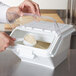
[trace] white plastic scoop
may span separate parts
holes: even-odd
[[[18,41],[22,41],[24,45],[28,46],[32,46],[36,45],[37,41],[36,42],[35,36],[29,33],[25,35],[24,38],[20,38],[16,39],[15,43],[16,42]]]
[[[36,45],[37,42],[34,35],[30,34],[26,34],[24,37],[23,44],[25,45],[32,46]]]

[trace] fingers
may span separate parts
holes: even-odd
[[[35,9],[33,5],[31,4],[33,3],[29,3],[29,7],[27,7],[31,9],[30,10],[34,15],[35,13]]]
[[[14,45],[14,41],[17,39],[13,38],[7,34],[6,33],[2,33],[4,34],[4,38],[7,45],[12,45],[13,46]]]
[[[8,46],[14,46],[14,41],[10,40],[8,41],[4,44],[0,50],[0,52],[4,51],[4,49],[5,51]]]
[[[21,10],[24,11],[24,9],[27,9],[27,8],[30,9],[31,13],[35,14],[35,9],[33,5],[30,1],[27,1],[27,2],[25,1],[20,5]],[[27,12],[26,10],[25,12]],[[25,8],[26,7],[26,8]]]
[[[37,3],[33,2],[33,6],[34,4],[36,14],[39,16],[41,15],[40,12],[39,5]]]
[[[14,44],[15,38],[13,38],[9,36],[8,35],[9,40],[8,44],[12,46],[14,46]]]
[[[10,39],[10,43],[9,44],[10,46],[14,46],[14,41]]]
[[[14,41],[17,39],[11,37],[7,34],[3,32],[0,32],[0,52],[5,50],[7,47],[11,45],[12,47],[14,45]]]
[[[15,41],[16,39],[17,38],[13,38],[11,39]]]
[[[19,7],[19,8],[26,13],[30,13],[37,14],[39,16],[40,16],[40,12],[39,5],[37,3],[33,2],[30,0],[26,0],[22,3],[21,4]],[[26,11],[24,11],[24,10],[25,10]]]
[[[10,40],[15,41],[17,39],[10,37],[12,36],[8,36],[8,37]]]
[[[5,50],[6,50],[6,49],[9,45],[10,44],[5,44],[7,45],[3,45],[5,46],[1,48],[0,51],[1,52]]]
[[[7,35],[9,34],[4,33],[5,35],[5,39],[6,37],[9,38],[11,40],[15,41],[17,39],[10,37],[12,36]],[[7,40],[8,40],[8,39],[7,38]]]

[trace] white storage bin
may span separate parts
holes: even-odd
[[[76,31],[75,30],[72,25],[63,24],[57,23],[56,22],[53,18],[52,20],[54,20],[54,23],[49,22],[45,21],[41,21],[37,22],[34,21],[30,23],[26,24],[22,26],[16,27],[12,32],[10,36],[14,37],[19,40],[16,41],[16,45],[15,46],[11,48],[14,53],[20,58],[21,58],[22,61],[26,61],[31,63],[41,65],[49,68],[53,68],[53,69],[58,65],[65,59],[66,59],[67,55],[68,50],[69,52],[70,44],[70,40],[72,32]],[[43,42],[42,45],[42,47],[45,43],[46,41],[47,45],[44,45],[46,46],[40,48],[38,47],[32,46],[34,47],[26,46],[24,45],[22,41],[24,37],[27,34],[30,33],[34,35],[37,41]],[[21,38],[22,40],[20,40]]]

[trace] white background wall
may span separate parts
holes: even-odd
[[[41,9],[66,9],[67,7],[67,1],[69,0],[32,0],[38,3]],[[23,1],[25,0],[0,0],[1,1],[11,6],[16,6],[18,5]]]

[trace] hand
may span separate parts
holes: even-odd
[[[22,14],[24,13],[30,13],[35,14],[39,16],[40,16],[40,12],[39,5],[36,3],[30,0],[24,0],[24,2],[23,2],[17,7],[10,7],[7,11],[7,18],[11,23],[11,21],[16,19],[17,18],[24,15]]]
[[[10,37],[9,35],[3,32],[0,32],[0,52],[5,50],[7,47],[11,45],[12,47],[14,44],[15,38]]]
[[[24,0],[24,2],[19,5],[19,7],[21,11],[21,13],[30,13],[35,14],[40,16],[40,12],[39,5],[36,3],[30,0]]]

